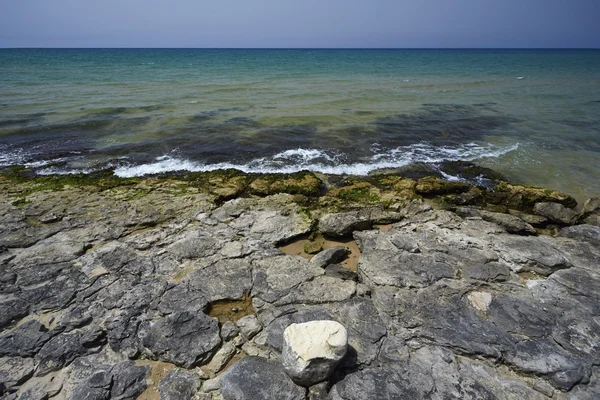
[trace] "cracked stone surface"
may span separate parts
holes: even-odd
[[[287,194],[218,201],[216,196],[155,181],[104,190],[69,189],[33,192],[22,207],[13,205],[15,189],[0,183],[0,398],[135,399],[146,390],[151,378],[162,397],[188,399],[363,399],[600,399],[600,230],[593,224],[561,225],[592,220],[598,213],[598,200],[588,202],[581,214],[546,202],[532,209],[545,218],[522,214],[518,216],[465,207],[451,211],[434,209],[424,202],[393,210],[395,223],[384,231],[370,228],[380,217],[367,210],[311,213],[300,198]],[[283,372],[280,362],[284,329],[291,324],[322,320],[337,321],[347,329],[348,352],[327,381],[307,389],[294,384]],[[353,236],[362,250],[356,275],[336,264],[346,251],[335,249],[312,260],[282,253],[276,246],[307,234],[319,226],[330,236]],[[545,219],[560,222],[555,236],[539,235],[536,228]],[[173,368],[158,379],[152,376],[152,366],[159,362]]]

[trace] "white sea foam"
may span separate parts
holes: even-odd
[[[517,149],[520,144],[504,147],[492,145],[480,145],[472,143],[455,147],[438,147],[423,143],[403,146],[373,155],[370,159],[362,162],[348,163],[338,163],[339,156],[330,154],[323,150],[311,149],[292,149],[267,157],[257,158],[245,164],[236,164],[227,162],[210,164],[203,163],[166,155],[156,158],[154,162],[140,165],[119,166],[115,170],[116,175],[122,177],[129,177],[185,170],[192,172],[209,171],[221,169],[234,168],[245,172],[264,173],[291,173],[303,170],[309,170],[329,174],[366,175],[373,170],[398,168],[413,163],[437,163],[448,160],[452,161],[461,160],[471,161],[479,159],[496,158]]]

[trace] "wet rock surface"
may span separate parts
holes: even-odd
[[[0,175],[0,398],[133,399],[152,393],[162,398],[237,399],[425,399],[600,399],[600,232],[595,222],[600,210],[598,199],[590,199],[579,213],[574,210],[574,199],[562,193],[503,182],[493,191],[461,184],[447,185],[435,178],[413,180],[391,175],[341,182],[341,187],[323,194],[323,183],[307,174],[283,182],[234,173],[220,177],[210,175],[211,188],[202,188],[199,175],[189,180],[147,178],[115,183],[103,177],[92,186],[81,185],[49,186],[47,181],[13,181]],[[289,325],[322,320],[337,321],[347,330],[348,351],[327,380],[309,388],[296,385],[283,371],[284,331]],[[362,251],[356,273],[338,264],[345,255],[345,248],[325,250],[311,260],[282,253],[277,246],[310,233],[354,238]],[[379,230],[378,223],[392,224]]]

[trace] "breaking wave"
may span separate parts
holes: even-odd
[[[408,146],[402,146],[389,150],[373,154],[369,159],[362,160],[355,162],[344,162],[345,156],[334,151],[297,148],[278,153],[272,156],[256,158],[248,162],[239,164],[228,162],[207,164],[200,162],[167,155],[158,157],[152,162],[139,165],[122,165],[114,169],[116,175],[120,177],[131,177],[178,171],[198,172],[232,168],[251,173],[290,173],[306,170],[328,174],[366,175],[372,171],[380,169],[392,169],[415,163],[439,163],[445,161],[455,161],[460,160],[471,161],[488,158],[496,158],[515,150],[519,147],[519,143],[504,147],[492,145],[482,145],[471,143],[455,147],[446,146],[438,147],[423,143],[419,143]]]

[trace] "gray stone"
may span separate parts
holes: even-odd
[[[584,219],[592,215],[596,214],[600,214],[600,197],[595,197],[589,199],[584,202],[580,216],[581,219]]]
[[[404,399],[409,400],[417,400],[422,398],[412,385],[399,374],[392,370],[386,370],[366,369],[349,374],[332,387],[330,393],[332,400],[362,400],[367,399],[390,400]]]
[[[96,368],[89,377],[88,377],[75,388],[72,394],[69,398],[69,400],[107,400],[110,398],[111,388],[113,381],[113,377],[110,366]]]
[[[221,342],[217,320],[201,313],[176,312],[155,322],[147,321],[141,323],[138,333],[145,354],[153,359],[170,362],[185,368],[191,368],[208,360]]]
[[[580,382],[591,374],[591,362],[581,356],[567,351],[558,346],[552,341],[545,339],[525,341],[516,344],[514,354],[507,355],[507,361],[514,365],[522,371],[538,375],[547,376],[555,387],[567,391],[571,389],[574,385]]]
[[[337,302],[346,300],[352,297],[356,291],[356,285],[355,281],[343,280],[328,276],[318,276],[311,280],[301,283],[297,287],[290,289],[289,293],[275,303],[279,305],[292,303],[313,304],[317,304],[329,302]]]
[[[369,229],[371,228],[372,224],[368,216],[358,211],[352,211],[350,212],[324,215],[319,221],[319,230],[325,235],[336,237],[346,237],[351,235],[353,231]]]
[[[61,334],[56,336],[51,339],[43,346],[35,357],[37,365],[36,376],[42,376],[62,368],[70,363],[76,358],[81,356],[99,351],[101,347],[105,342],[105,335],[103,330],[99,326],[95,325],[84,330],[68,334]]]
[[[534,214],[540,215],[546,218],[552,222],[563,225],[569,225],[573,224],[576,220],[578,215],[574,210],[567,208],[561,204],[557,203],[536,203],[533,210]]]
[[[51,339],[52,335],[45,326],[36,321],[27,321],[10,332],[5,333],[0,336],[0,356],[21,357],[32,357]]]
[[[344,280],[357,281],[359,276],[353,271],[347,268],[340,265],[334,264],[329,264],[325,269],[325,276],[331,277]]]
[[[226,321],[221,327],[221,337],[224,341],[228,341],[234,338],[238,335],[239,331],[238,329],[233,322],[229,321]]]
[[[16,298],[5,300],[0,302],[0,329],[3,329],[11,325],[16,322],[20,319],[28,315],[29,311],[29,305],[23,300]]]
[[[331,248],[324,250],[312,257],[311,263],[320,267],[323,268],[330,264],[334,264],[342,260],[346,257],[349,252],[347,248],[342,246],[336,246]]]
[[[182,284],[188,285],[190,291],[197,290],[201,292],[209,302],[227,299],[237,300],[241,299],[250,292],[252,285],[252,267],[249,260],[245,259],[228,259],[219,261],[212,265],[194,270],[183,280]]]
[[[196,287],[189,282],[185,282],[169,289],[161,296],[159,305],[158,306],[159,311],[164,314],[170,314],[174,312],[180,312],[187,311],[196,313],[206,311],[208,304],[208,300],[200,288]]]
[[[113,350],[124,355],[129,358],[134,358],[140,353],[140,347],[139,340],[137,336],[138,329],[141,322],[140,318],[136,315],[128,312],[120,312],[107,318],[104,325],[107,330],[107,335],[108,343]]]
[[[507,232],[511,233],[527,235],[536,235],[536,230],[528,223],[524,221],[520,218],[516,216],[508,214],[489,212],[490,211],[480,210],[479,213],[483,220],[490,222],[495,223],[503,227]]]
[[[258,320],[255,315],[248,315],[239,319],[236,323],[240,331],[246,338],[251,339],[262,330],[262,326]]]
[[[213,376],[217,373],[222,370],[225,365],[230,361],[237,351],[235,345],[231,343],[225,343],[217,352],[213,357],[209,363],[204,368],[209,374],[209,376]]]
[[[600,247],[600,226],[596,226],[584,224],[582,225],[578,225],[566,227],[560,230],[558,234],[559,237],[563,237],[588,242],[593,245]]]
[[[120,400],[130,400],[137,399],[139,395],[143,393],[147,387],[146,378],[150,370],[149,366],[137,366],[131,361],[118,364],[112,368],[111,373],[113,377],[113,384],[111,388],[111,399]]]
[[[158,386],[158,390],[160,393],[161,400],[191,400],[196,391],[197,385],[196,380],[192,374],[186,371],[176,369],[169,372],[166,377],[161,380]]]
[[[34,371],[34,364],[33,359],[29,358],[13,357],[4,357],[0,359],[0,387],[5,387],[6,388],[20,385],[32,376]]]
[[[221,392],[225,400],[304,400],[306,396],[306,390],[303,388],[294,384],[290,378],[284,373],[279,363],[258,357],[249,356],[242,359],[232,366],[220,377],[220,384]]]

